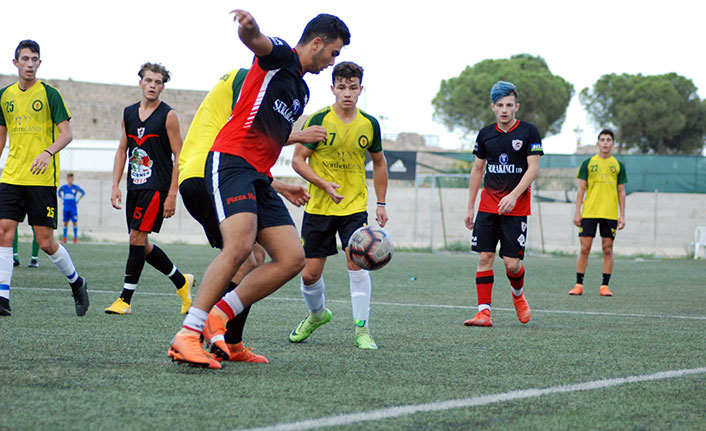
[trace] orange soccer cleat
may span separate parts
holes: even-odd
[[[480,311],[476,314],[474,318],[465,321],[464,324],[466,326],[473,326],[492,327],[493,325],[491,318],[490,311],[489,309],[485,309]]]
[[[218,369],[222,368],[219,362],[217,361],[202,349],[202,344],[199,333],[187,330],[183,330],[175,335],[167,355],[172,358],[172,362],[185,363],[196,367],[200,367]]]
[[[229,319],[227,315],[217,307],[214,306],[209,313],[204,327],[203,334],[205,340],[210,349],[211,352],[216,359],[224,361],[230,358],[230,351],[225,341],[226,325]]]
[[[230,352],[230,356],[227,361],[238,362],[263,363],[270,363],[264,356],[256,354],[252,352],[253,349],[249,347],[244,347],[242,342],[235,344],[229,344],[227,345]]]
[[[583,291],[583,285],[581,284],[577,284],[569,291],[569,295],[582,295]]]
[[[524,324],[528,323],[531,317],[531,310],[527,302],[524,293],[518,297],[513,296],[513,302],[516,312],[516,314],[520,322]]]
[[[608,286],[609,285],[601,285],[599,290],[600,296],[613,296],[613,294],[610,290]]]

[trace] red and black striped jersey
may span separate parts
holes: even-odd
[[[478,211],[498,214],[498,202],[518,185],[527,169],[528,165],[527,160],[528,156],[543,155],[541,138],[537,127],[530,123],[519,121],[506,133],[493,124],[485,127],[479,132],[473,152],[477,158],[486,160],[486,169],[480,203]],[[519,196],[512,211],[505,215],[522,216],[531,214],[530,201],[531,193],[529,188]]]
[[[286,143],[294,123],[301,115],[309,97],[309,88],[303,79],[302,68],[297,52],[279,38],[271,38],[273,45],[273,51],[265,57],[256,57],[243,84],[239,98],[230,117],[217,136],[211,149],[212,152],[222,152],[242,157],[259,172],[270,175],[270,169],[276,162],[282,147]]]

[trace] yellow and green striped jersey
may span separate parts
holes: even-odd
[[[47,170],[41,175],[31,174],[30,169],[35,158],[46,149],[51,146],[59,135],[56,125],[71,118],[63,99],[57,89],[47,83],[37,80],[33,86],[26,90],[21,90],[18,82],[0,90],[0,125],[8,128],[9,142],[9,153],[0,182],[17,185],[57,187],[60,173],[60,163],[59,154],[55,154],[51,159]]]
[[[208,153],[217,135],[230,116],[237,101],[244,80],[248,72],[247,68],[231,71],[225,74],[207,95],[201,104],[189,128],[182,147],[179,160],[179,184],[190,178],[203,178],[205,163]]]
[[[582,214],[582,218],[602,218],[614,220],[618,220],[618,194],[617,189],[618,185],[627,183],[627,176],[624,164],[612,156],[606,159],[601,158],[598,154],[583,162],[578,171],[577,178],[587,181],[585,199],[583,203]]]
[[[379,123],[374,117],[358,109],[354,121],[345,124],[335,112],[332,105],[316,112],[307,119],[304,128],[314,125],[324,126],[328,135],[327,142],[303,144],[314,151],[309,158],[309,164],[317,175],[326,180],[341,185],[337,192],[345,197],[340,203],[336,204],[325,191],[309,183],[308,192],[312,196],[304,210],[311,214],[344,216],[366,211],[368,196],[365,174],[365,160],[366,150],[375,153],[383,150]]]

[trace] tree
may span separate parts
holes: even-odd
[[[565,119],[567,107],[574,93],[573,85],[562,78],[551,73],[544,59],[526,54],[519,54],[508,59],[486,60],[465,68],[458,77],[442,80],[439,91],[432,101],[435,111],[434,116],[450,130],[459,129],[465,134],[471,134],[480,130],[483,126],[495,122],[495,117],[490,107],[490,90],[493,84],[500,80],[512,82],[517,86],[520,107],[516,117],[536,125],[542,136],[559,133]]]
[[[698,98],[697,90],[692,81],[674,73],[650,76],[624,74],[620,75],[612,74],[604,75],[594,84],[592,89],[584,88],[580,94],[580,100],[591,120],[598,128],[608,127],[614,129],[620,150],[634,150],[648,154],[699,154],[703,149],[706,136],[706,103]]]

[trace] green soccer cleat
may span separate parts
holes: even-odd
[[[355,346],[361,349],[368,350],[377,350],[378,348],[376,344],[372,338],[367,331],[365,332],[360,332],[356,333],[355,340]]]
[[[311,314],[306,318],[290,333],[289,338],[290,342],[297,343],[301,342],[308,338],[314,330],[326,323],[330,321],[332,317],[332,313],[329,309],[325,309],[326,314],[324,318],[318,321],[314,321]]]

